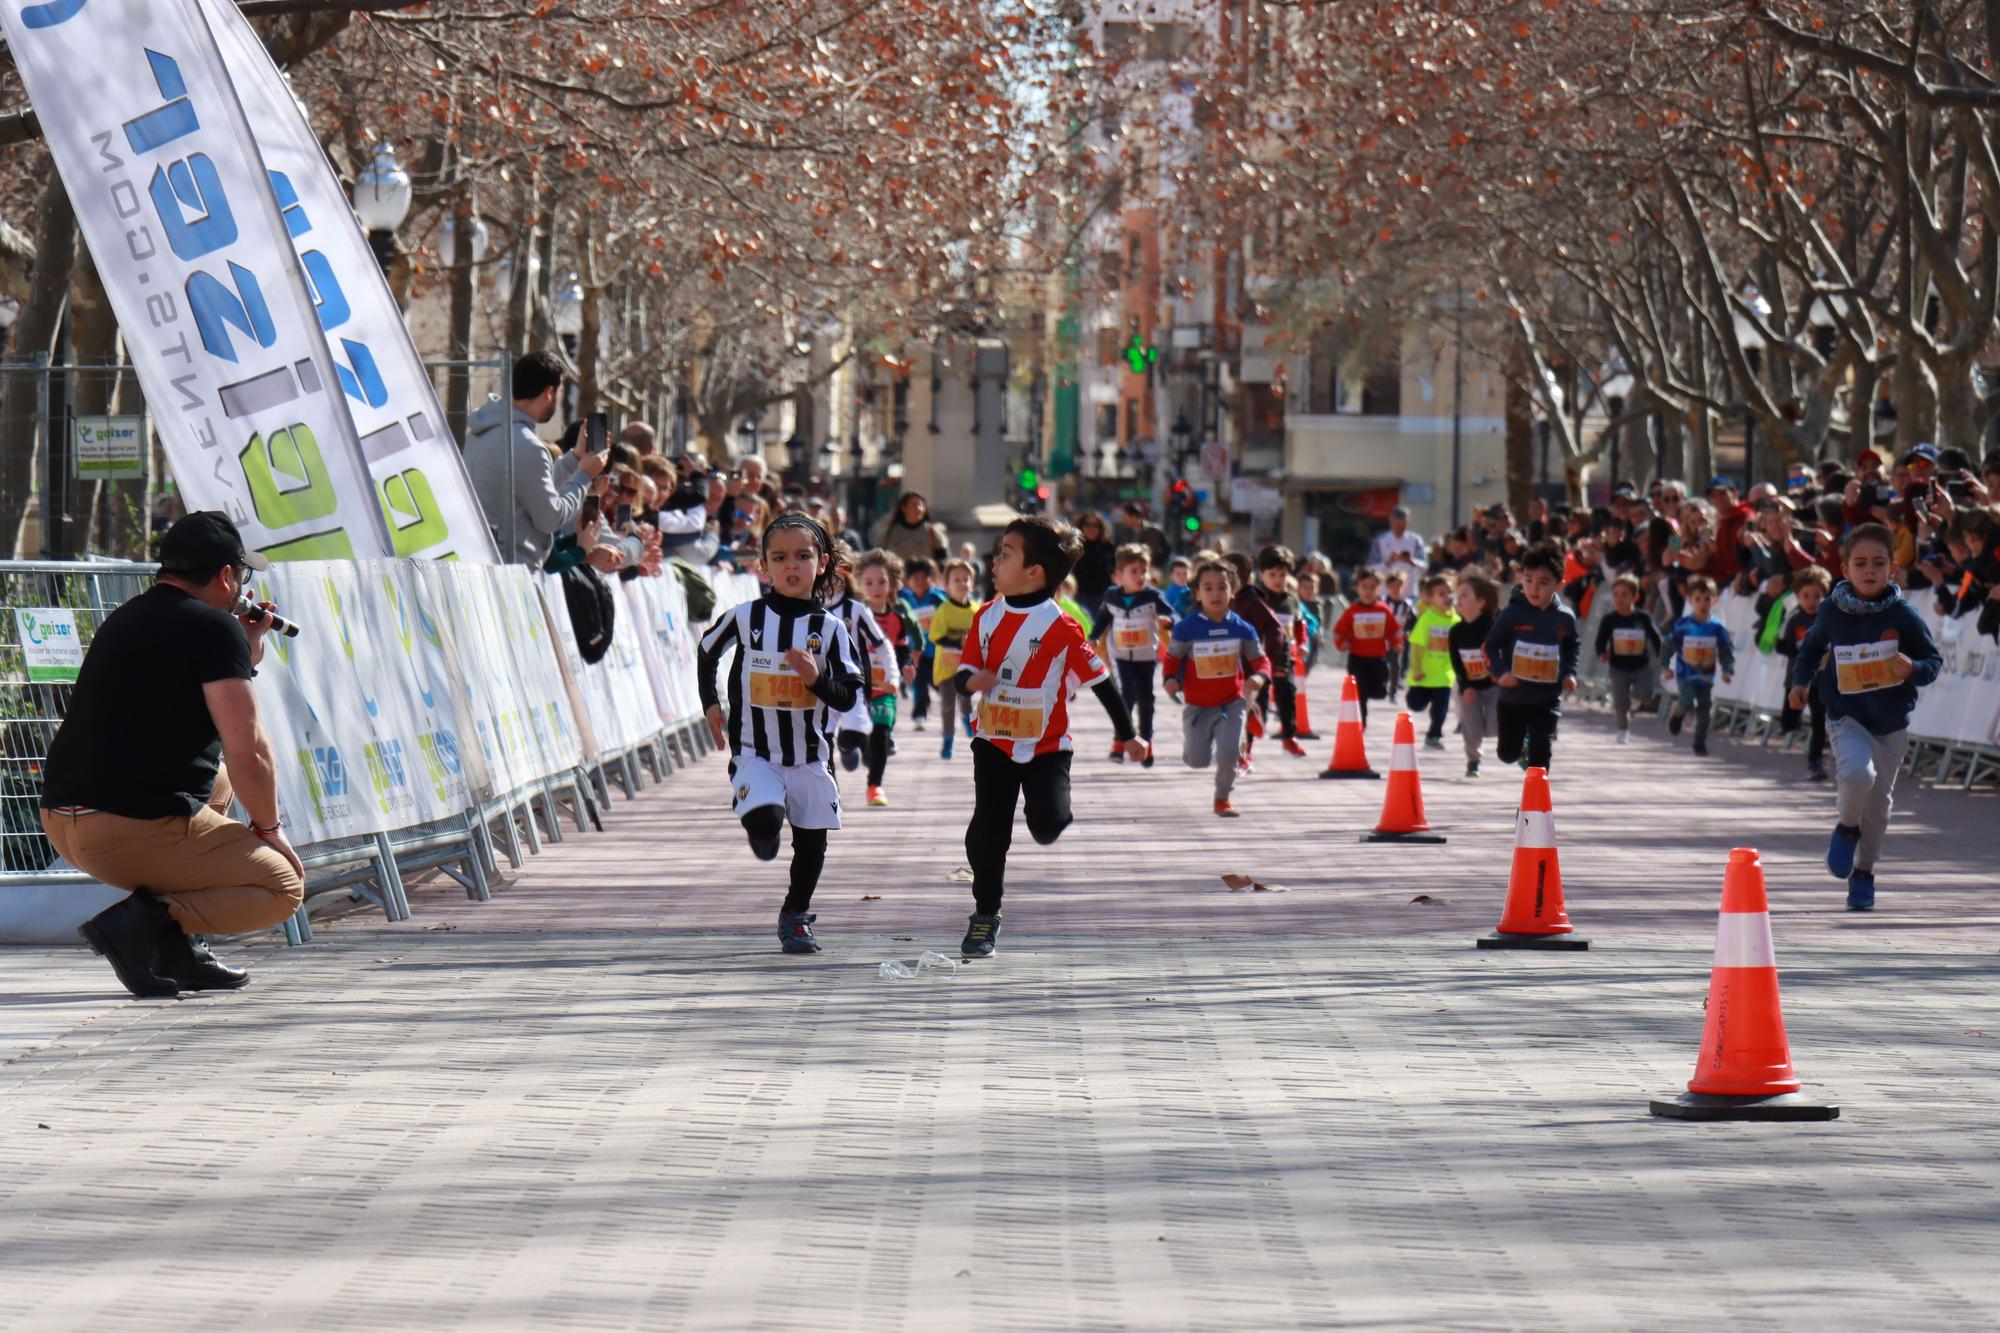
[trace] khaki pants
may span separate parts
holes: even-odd
[[[105,884],[130,890],[143,888],[162,898],[183,930],[190,934],[229,935],[265,929],[283,922],[302,903],[303,881],[287,860],[245,826],[224,814],[233,793],[225,771],[219,771],[209,804],[191,817],[135,819],[107,813],[67,814],[41,810],[43,829],[56,850],[71,863]]]

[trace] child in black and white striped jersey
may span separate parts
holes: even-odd
[[[833,769],[835,718],[851,709],[864,692],[865,677],[842,619],[826,610],[822,599],[833,587],[832,567],[841,553],[822,527],[803,515],[787,514],[774,521],[763,534],[762,559],[770,591],[721,615],[703,636],[698,653],[698,687],[716,744],[729,746],[733,807],[759,860],[775,859],[785,823],[793,827],[793,852],[789,891],[779,916],[779,937],[785,953],[817,953],[810,903],[825,861],[828,831],[840,828],[838,788]],[[717,688],[721,658],[734,647],[726,714]]]

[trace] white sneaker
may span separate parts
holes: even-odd
[[[1625,745],[1629,743],[1629,731],[1625,729],[1620,729],[1615,736],[1615,743],[1621,745]]]

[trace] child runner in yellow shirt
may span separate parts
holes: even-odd
[[[974,730],[970,705],[961,708],[954,683],[966,636],[974,622],[977,608],[972,599],[973,573],[970,563],[962,559],[949,559],[943,566],[945,598],[933,611],[927,636],[935,647],[931,681],[938,687],[937,697],[942,731],[940,756],[945,759],[953,758],[955,738],[953,723],[955,710],[963,713],[963,726],[969,738]]]
[[[1429,709],[1430,721],[1424,744],[1426,749],[1443,750],[1443,731],[1455,680],[1451,651],[1451,629],[1461,622],[1453,603],[1453,589],[1450,577],[1434,573],[1420,580],[1418,612],[1408,637],[1407,708],[1414,714]]]

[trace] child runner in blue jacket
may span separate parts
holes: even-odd
[[[1805,706],[1815,673],[1825,664],[1819,687],[1827,710],[1837,786],[1838,820],[1830,838],[1826,866],[1835,877],[1848,880],[1848,909],[1870,911],[1875,899],[1874,872],[1891,813],[1895,781],[1908,745],[1908,724],[1920,689],[1938,679],[1943,659],[1924,623],[1893,581],[1893,534],[1882,524],[1864,524],[1848,535],[1844,550],[1845,580],[1825,599],[1793,662],[1788,702],[1795,710]]]

